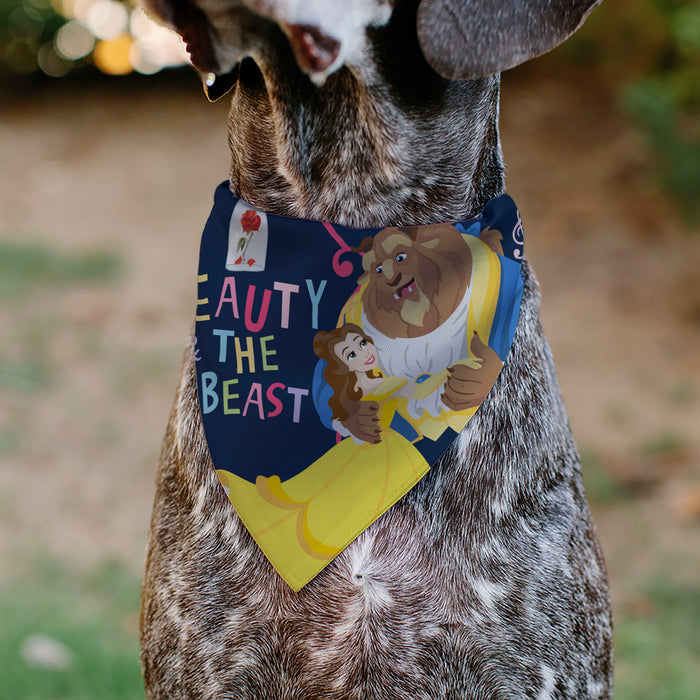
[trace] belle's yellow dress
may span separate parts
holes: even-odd
[[[377,389],[362,399],[378,401],[380,409],[381,442],[357,444],[349,437],[334,446],[302,472],[283,482],[276,476],[267,477],[259,476],[254,485],[224,470],[217,470],[218,476],[228,491],[230,500],[248,525],[252,535],[267,557],[291,587],[297,591],[365,529],[422,478],[430,467],[419,451],[407,439],[389,428],[399,400],[392,394],[407,380],[391,377],[384,380]]]

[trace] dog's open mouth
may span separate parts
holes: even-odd
[[[400,300],[406,297],[412,293],[415,289],[415,279],[413,276],[410,281],[398,288],[394,292],[394,300]]]

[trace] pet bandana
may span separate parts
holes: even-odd
[[[280,576],[298,591],[376,519],[408,492],[450,446],[490,389],[508,355],[520,309],[523,231],[519,212],[507,194],[489,201],[480,217],[452,224],[362,229],[267,214],[234,197],[225,182],[215,191],[214,206],[204,230],[200,253],[195,348],[199,400],[205,435],[216,472],[240,518]]]

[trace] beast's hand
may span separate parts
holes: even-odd
[[[342,426],[352,434],[356,440],[376,444],[381,441],[380,433],[381,429],[379,422],[379,406],[377,402],[373,401],[358,401],[356,404],[356,411],[345,420],[341,422]]]
[[[478,369],[461,364],[457,364],[447,368],[449,376],[444,386],[445,391],[442,395],[442,402],[449,408],[456,411],[477,407],[482,403],[491,389],[503,365],[497,354],[494,350],[483,344],[476,331],[470,346],[473,355],[481,359],[481,365]]]

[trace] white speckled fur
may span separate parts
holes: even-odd
[[[602,699],[610,696],[612,666],[610,610],[605,569],[582,488],[578,457],[539,319],[539,290],[526,261],[523,305],[512,349],[492,392],[449,451],[418,484],[299,593],[292,592],[269,565],[232,508],[212,469],[198,409],[192,345],[188,349],[161,456],[144,584],[141,626],[143,671],[148,698],[373,699]],[[246,55],[233,96],[229,125],[232,190],[257,207],[271,212],[361,226],[420,224],[468,218],[505,188],[497,125],[499,81],[497,75],[459,82],[442,79],[424,62],[415,33],[417,0],[349,0],[195,0],[212,30],[220,65],[225,69]],[[308,20],[342,41],[343,52],[320,86],[310,82],[294,61],[285,26]],[[148,7],[168,23],[190,0],[147,0]],[[524,2],[533,13],[542,0],[515,0],[502,8]]]

